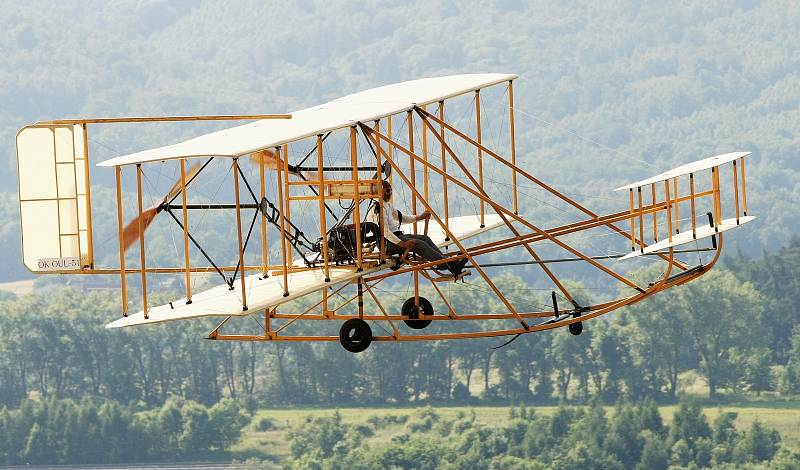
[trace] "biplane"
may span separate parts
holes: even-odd
[[[17,139],[23,262],[32,273],[102,274],[119,276],[122,315],[105,327],[122,328],[204,317],[222,318],[207,339],[250,341],[339,341],[347,351],[362,352],[374,341],[412,341],[511,336],[564,327],[580,335],[584,322],[701,276],[715,265],[723,248],[723,233],[755,219],[748,214],[745,178],[745,152],[735,152],[698,160],[616,189],[623,194],[621,210],[600,215],[520,166],[515,146],[514,74],[487,73],[446,76],[409,81],[363,91],[288,114],[72,119],[37,122],[18,131]],[[177,143],[110,158],[90,166],[89,127],[109,125],[195,121],[216,124],[224,120],[253,121]],[[467,258],[467,271],[457,277],[436,270],[441,261],[425,260],[412,250],[388,251],[381,219],[368,221],[384,205],[384,180],[396,188],[394,204],[412,213],[430,212],[429,221],[404,224],[402,233],[425,234],[446,253],[446,262]],[[530,308],[508,294],[491,269],[522,265],[537,271],[550,295],[544,307]],[[584,304],[559,272],[559,265],[578,262],[620,288],[618,297]],[[458,311],[449,295],[456,285],[480,285],[501,310]],[[116,195],[116,218],[93,206],[91,181],[98,172],[113,172]],[[554,225],[531,215],[530,193],[552,197],[577,219]],[[165,265],[147,255],[152,232],[168,225],[178,261]],[[660,265],[661,274],[648,283],[635,279],[624,266],[636,258]],[[182,297],[152,306],[153,290],[161,290],[163,275],[180,281]],[[398,312],[387,306],[380,285],[397,286],[403,282],[409,293]],[[616,251],[586,254],[586,241],[598,233],[604,246],[617,246]],[[255,317],[258,331],[225,331],[239,317]],[[110,226],[103,238],[114,247],[101,256],[98,245],[99,224]],[[219,278],[218,285],[195,293],[198,277]],[[155,175],[164,176],[159,182],[172,185],[156,197]],[[312,334],[322,324],[333,325],[333,334]],[[440,311],[422,294],[433,295]],[[698,262],[688,262],[686,254],[698,255]],[[293,327],[306,324],[299,334],[292,334]],[[386,334],[372,333],[377,324]]]

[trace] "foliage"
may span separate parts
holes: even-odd
[[[227,399],[208,409],[195,402],[170,400],[161,407],[144,412],[137,412],[116,402],[110,401],[98,404],[88,400],[82,401],[47,399],[23,401],[18,409],[0,408],[0,464],[7,465],[36,464],[57,464],[122,463],[192,459],[221,453],[237,440],[242,428],[248,421],[236,403]]]
[[[310,417],[289,434],[293,457],[284,465],[288,468],[303,469],[307,468],[412,469],[422,468],[465,469],[499,468],[528,469],[622,469],[627,468],[665,470],[671,466],[698,468],[730,468],[770,462],[777,468],[786,468],[799,457],[786,451],[778,452],[780,440],[778,433],[756,422],[745,432],[736,432],[732,425],[736,414],[723,413],[716,419],[712,430],[700,408],[694,404],[683,404],[674,414],[671,427],[663,424],[653,401],[635,405],[619,405],[609,417],[599,405],[587,408],[561,407],[553,415],[545,416],[525,407],[509,409],[509,421],[495,428],[471,420],[457,419],[458,425],[441,427],[448,420],[429,408],[419,410],[415,419],[437,421],[433,427],[396,425],[389,428],[371,417],[368,421],[385,437],[369,440],[356,438],[359,422],[345,423],[337,413],[330,417]],[[391,428],[401,433],[386,437]],[[442,432],[445,427],[453,432]]]

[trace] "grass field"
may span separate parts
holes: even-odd
[[[253,419],[254,424],[263,417],[269,418],[275,425],[274,429],[258,432],[251,426],[246,429],[239,443],[231,449],[234,456],[240,459],[249,457],[283,459],[289,455],[288,432],[309,417],[333,415],[337,410],[332,408],[300,408],[296,409],[278,409],[260,410]],[[730,411],[738,413],[736,424],[739,430],[745,430],[756,420],[778,431],[782,438],[782,444],[789,449],[796,451],[800,450],[800,402],[755,402],[738,405],[729,405],[705,408],[704,412],[710,423],[721,412]],[[468,414],[474,411],[478,422],[491,426],[500,426],[507,422],[509,414],[509,407],[480,406],[476,407],[462,406],[433,408],[444,419],[454,419],[460,414]],[[413,416],[420,407],[403,407],[359,408],[342,408],[338,409],[344,423],[366,423],[370,416],[402,415]],[[405,424],[387,425],[364,442],[368,444],[377,444],[388,441],[391,437],[405,431]],[[664,422],[669,425],[678,405],[659,407]],[[558,408],[554,406],[534,406],[536,413],[549,416]],[[614,412],[613,406],[605,408],[610,415]]]

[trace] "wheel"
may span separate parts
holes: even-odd
[[[422,312],[424,316],[430,316],[434,313],[432,305],[425,297],[419,297],[419,310],[416,308],[414,296],[404,302],[401,311],[402,314],[412,319],[404,320],[404,323],[412,329],[423,329],[430,325],[432,320],[417,320],[413,318],[419,318],[419,313]]]
[[[571,334],[577,336],[581,334],[583,329],[582,322],[577,322],[568,325],[569,330]]]
[[[371,343],[373,336],[370,326],[363,320],[359,319],[351,319],[344,322],[340,329],[339,336],[341,345],[349,352],[358,353],[367,349]]]

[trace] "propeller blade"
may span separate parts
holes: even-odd
[[[153,221],[156,215],[163,210],[165,204],[166,204],[181,192],[182,186],[180,178],[159,203],[142,212],[141,217],[141,221],[142,231],[146,231]],[[125,252],[139,238],[139,227],[140,217],[136,217],[124,227],[121,243]],[[202,168],[202,162],[198,162],[190,168],[185,177],[187,187]]]
[[[278,165],[283,165],[283,161],[279,158],[277,156],[273,150],[268,149],[264,149],[259,151],[251,153],[250,156],[251,162],[255,165],[260,166],[262,161],[263,161],[265,169],[274,170],[278,170]],[[308,171],[298,172],[290,166],[289,169],[289,173],[298,176],[308,181],[315,181],[319,179],[318,173],[315,171]]]
[[[139,224],[140,218],[136,217],[130,222],[126,226],[123,231],[123,236],[121,242],[123,246],[123,250],[126,251],[135,241],[139,239]],[[141,222],[143,231],[147,229],[152,222],[159,211],[160,205],[149,208],[141,214]]]

